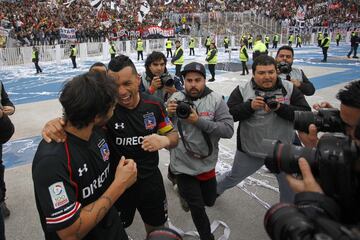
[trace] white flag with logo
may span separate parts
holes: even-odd
[[[98,11],[101,9],[103,0],[88,0],[90,1],[90,5],[95,8],[97,8]]]
[[[168,5],[168,4],[172,3],[172,0],[165,0],[165,1],[164,5]]]
[[[138,21],[141,22],[142,22],[145,17],[150,11],[150,6],[148,2],[146,1],[148,0],[145,0],[141,3],[140,10],[138,13]]]

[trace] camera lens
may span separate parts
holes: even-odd
[[[314,124],[315,122],[315,115],[313,112],[305,111],[295,111],[294,116],[294,129],[304,132],[307,132],[308,134],[308,129],[310,124]]]
[[[271,207],[266,213],[264,220],[264,225],[267,232],[271,239],[275,240],[294,239],[311,239],[309,238],[314,231],[313,223],[306,216],[300,212],[296,206],[290,204],[282,203],[278,203]]]
[[[184,102],[178,102],[178,105],[176,109],[176,113],[178,117],[184,119],[188,118],[191,112],[191,108],[189,104]]]
[[[174,84],[174,79],[171,78],[167,80],[164,84],[166,86],[173,86]]]
[[[266,154],[265,163],[266,167],[273,173],[278,173],[281,171],[288,173],[301,173],[298,164],[298,159],[303,156],[308,162],[311,167],[315,171],[317,165],[316,158],[316,149],[306,148],[299,146],[292,145],[288,144],[282,144],[279,140],[274,140],[265,139],[263,142],[263,146]]]
[[[276,100],[272,99],[268,99],[266,102],[267,106],[271,109],[272,109],[272,110],[277,108],[278,104],[278,102]]]

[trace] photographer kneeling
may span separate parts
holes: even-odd
[[[140,88],[141,92],[145,92],[151,95],[158,96],[161,100],[165,101],[175,92],[183,90],[182,82],[180,78],[176,76],[172,76],[167,70],[166,66],[167,62],[165,55],[161,52],[153,51],[147,58],[145,61],[145,67],[146,71],[142,74],[141,79],[141,83]]]
[[[276,204],[268,211],[265,217],[265,228],[272,239],[319,239],[320,236],[327,237],[321,239],[360,239],[360,147],[360,102],[359,98],[360,92],[360,81],[355,81],[346,86],[344,90],[339,91],[336,98],[341,101],[340,110],[337,117],[332,109],[327,112],[323,109],[314,115],[315,122],[308,127],[308,134],[301,132],[300,137],[306,147],[318,147],[315,149],[294,147],[276,143],[273,148],[272,170],[280,170],[289,173],[301,173],[302,179],[289,175],[287,177],[289,184],[295,192],[299,192],[295,195],[295,205],[286,205]],[[337,125],[341,120],[347,136],[336,134],[325,134],[318,140],[317,135],[317,128],[321,131],[325,131],[324,127],[329,126],[328,131],[342,131]],[[319,105],[315,105],[314,108],[325,107],[331,107],[329,103],[323,103]],[[300,155],[307,158],[300,158],[297,165],[297,159]],[[271,168],[271,164],[266,165]]]

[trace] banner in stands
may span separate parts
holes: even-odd
[[[60,34],[61,40],[66,41],[76,41],[76,33],[75,35],[76,29],[72,28],[61,28],[60,30]]]
[[[299,6],[296,13],[295,19],[298,21],[303,21],[305,17],[306,13],[306,5],[299,5]]]
[[[158,26],[152,26],[144,29],[143,28],[142,37],[145,38],[164,38],[173,37],[175,36],[175,32],[174,28],[162,28]]]

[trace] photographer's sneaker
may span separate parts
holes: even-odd
[[[188,204],[185,200],[185,199],[181,197],[179,192],[178,189],[177,184],[175,184],[174,187],[174,189],[176,193],[179,198],[182,209],[186,212],[190,212],[188,211],[190,210]]]
[[[6,218],[10,216],[10,211],[7,206],[5,202],[1,202],[0,205],[0,209],[1,207],[3,217]]]

